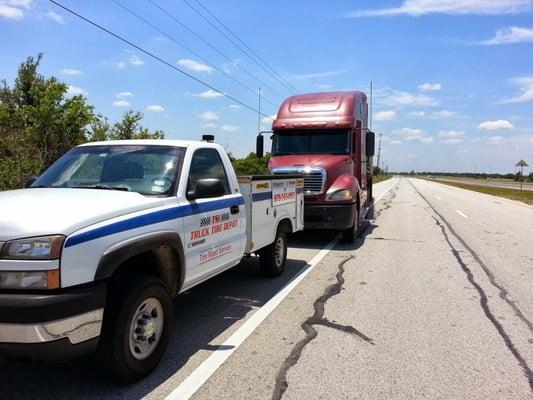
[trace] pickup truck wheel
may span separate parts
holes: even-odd
[[[260,267],[263,274],[268,277],[277,277],[283,273],[287,256],[287,238],[285,233],[278,230],[274,242],[259,251],[260,261]]]
[[[353,243],[355,242],[359,232],[359,214],[357,210],[356,212],[353,226],[342,231],[342,235],[343,241],[349,243]]]
[[[169,293],[160,279],[144,275],[134,275],[109,290],[110,296],[105,312],[103,330],[98,351],[98,357],[108,375],[119,380],[133,382],[142,378],[152,371],[158,364],[163,354],[169,339],[172,321],[172,303]]]

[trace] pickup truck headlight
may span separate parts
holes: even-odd
[[[55,289],[59,288],[59,269],[44,271],[0,271],[0,289]]]
[[[63,235],[54,235],[52,236],[45,236],[21,239],[6,242],[3,247],[0,254],[0,258],[5,259],[17,259],[44,260],[59,259],[65,238]]]
[[[351,200],[352,198],[351,190],[345,189],[341,190],[339,190],[332,193],[327,196],[327,200],[334,201],[342,201]]]

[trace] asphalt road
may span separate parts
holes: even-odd
[[[251,259],[183,295],[175,301],[176,317],[174,335],[161,365],[155,373],[138,384],[126,386],[107,381],[94,372],[90,360],[52,366],[0,366],[0,399],[31,398],[178,398],[189,389],[193,399],[452,399],[533,399],[533,297],[531,287],[533,280],[533,206],[422,180],[394,178],[376,185],[375,197],[380,198],[356,245],[337,244],[331,251],[322,250],[335,236],[322,232],[307,232],[292,239],[287,273],[277,279],[265,280],[260,277],[255,260]],[[217,358],[230,354],[217,370]]]

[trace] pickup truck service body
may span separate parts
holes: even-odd
[[[91,143],[76,147],[51,166],[30,188],[0,193],[0,360],[66,359],[96,351],[103,365],[113,376],[130,381],[140,379],[155,367],[162,355],[170,333],[172,309],[172,297],[238,264],[244,255],[259,254],[261,270],[273,277],[282,273],[287,253],[287,234],[303,229],[303,180],[296,176],[254,176],[237,178],[228,157],[221,146],[207,142],[163,140],[135,140]]]

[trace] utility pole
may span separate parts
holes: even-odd
[[[370,101],[369,114],[370,124],[369,122],[370,127],[370,131],[372,131],[372,114],[373,108],[372,110],[373,104],[373,83],[374,82],[370,81]],[[378,167],[379,165],[379,161],[378,162]],[[379,158],[377,159],[379,160]]]
[[[258,134],[260,134],[261,130],[261,87],[259,87],[258,90]]]
[[[377,163],[377,167],[379,171],[380,160],[381,146],[382,135],[383,134],[379,133],[379,143],[378,148]]]

